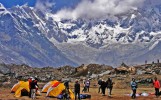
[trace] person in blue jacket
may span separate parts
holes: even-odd
[[[137,83],[133,77],[131,83],[130,81],[131,88],[133,92],[131,98],[134,99],[136,98],[136,92],[138,85],[137,87]]]

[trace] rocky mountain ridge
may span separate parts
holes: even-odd
[[[39,34],[41,33],[37,26],[36,28],[34,25],[36,25],[36,22],[40,22],[39,21],[36,15],[33,11],[32,8],[26,7],[14,7],[15,12],[12,12],[3,7],[2,3],[1,5],[0,3],[0,39],[1,37],[0,44],[0,61],[6,63],[12,63],[21,64],[23,63],[28,64],[32,66],[37,66],[41,67],[44,66],[44,67],[49,65],[58,66],[71,64],[72,65],[77,65],[77,64],[71,61],[63,54],[61,52],[56,46],[49,41],[48,40],[43,34]],[[23,14],[23,16],[20,15],[21,11]]]

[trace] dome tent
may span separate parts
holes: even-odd
[[[11,90],[11,93],[15,93],[16,91],[24,81],[20,81],[14,85]]]
[[[46,96],[53,97],[57,97],[64,92],[65,89],[66,91],[66,88],[64,84],[65,83],[57,82],[59,81],[55,82],[52,86],[51,85],[47,92]],[[69,90],[69,95],[71,99],[74,99],[75,97],[74,93],[69,89],[68,92]]]
[[[22,93],[28,94],[30,90],[29,89],[29,82],[19,82],[19,84],[15,85],[13,89],[15,89],[15,95],[13,96],[17,97],[21,97],[22,95]]]
[[[20,81],[14,85],[11,90],[12,93],[14,93],[16,94],[13,96],[17,97],[21,97],[24,93],[24,95],[28,95],[30,90],[29,87],[29,82],[28,81],[24,82],[26,81]],[[40,95],[41,94],[37,91],[36,95]]]
[[[53,80],[55,81],[51,81],[44,85],[44,86],[41,92],[44,93],[46,93],[51,86],[54,86],[52,85],[58,82],[57,80]]]

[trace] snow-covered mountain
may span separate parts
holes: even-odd
[[[41,23],[39,18],[33,10],[34,9],[25,6],[23,7],[16,7],[12,8],[12,11],[10,11],[5,8],[4,8],[2,4],[0,4],[0,62],[9,63],[28,64],[35,67],[36,66],[40,67],[47,66],[60,66],[68,64],[73,65],[77,65],[77,64],[71,61],[63,54],[62,54],[60,50],[58,50],[56,46],[49,41],[48,40],[42,33],[45,30],[39,28],[37,25],[42,25],[43,27],[43,24],[38,24],[36,23]]]
[[[145,60],[150,61],[150,62],[156,59],[161,59],[161,56],[158,56],[161,52],[160,53],[161,35],[161,5],[153,5],[149,6],[145,5],[140,8],[132,10],[125,14],[114,15],[110,15],[103,19],[88,19],[62,20],[57,18],[51,13],[44,13],[31,7],[25,6],[18,6],[8,9],[4,8],[2,4],[0,4],[0,49],[0,61],[10,63],[24,63],[29,64],[33,66],[56,66],[68,64],[69,65],[73,65],[85,63],[97,63],[102,64],[117,65],[123,62],[130,64],[144,63]]]
[[[140,42],[143,43],[143,42],[146,43],[151,42],[157,38],[158,41],[158,38],[156,37],[160,36],[161,31],[160,30],[161,28],[160,23],[161,25],[160,19],[161,21],[161,11],[158,10],[161,8],[157,7],[155,8],[148,9],[146,10],[142,9],[140,10],[132,11],[125,15],[111,16],[110,15],[107,19],[101,20],[93,21],[79,20],[81,19],[75,20],[62,20],[60,21],[56,19],[50,14],[49,13],[48,18],[52,18],[53,20],[57,22],[58,27],[63,34],[64,32],[65,36],[68,36],[64,39],[67,43],[80,42],[84,42],[89,45],[93,47],[99,48],[100,47],[106,45],[110,43],[119,43],[123,44]]]

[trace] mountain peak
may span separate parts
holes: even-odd
[[[0,3],[0,14],[6,14],[10,12],[3,6],[4,5]]]
[[[3,6],[4,5],[0,3],[0,10],[4,9],[5,10],[7,9]]]

